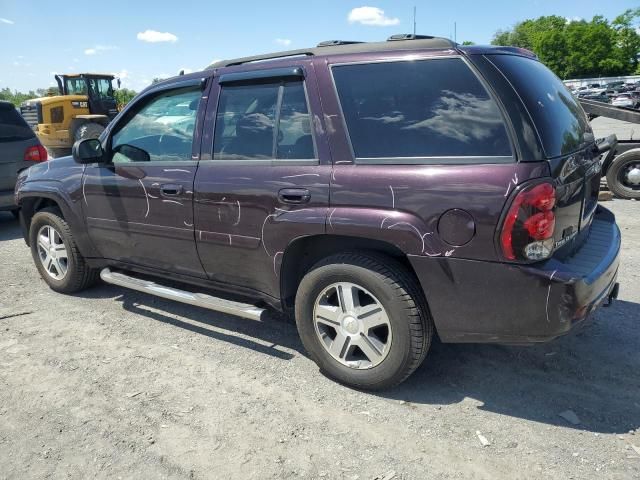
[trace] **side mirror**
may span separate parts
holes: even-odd
[[[98,163],[103,161],[104,153],[101,143],[98,139],[83,139],[75,142],[72,149],[72,155],[75,161],[81,164]]]
[[[135,146],[126,144],[121,144],[114,148],[113,149],[114,154],[119,154],[125,157],[126,161],[131,162],[148,162],[151,160],[150,155],[147,151]]]

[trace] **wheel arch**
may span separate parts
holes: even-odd
[[[83,256],[88,257],[96,257],[97,253],[87,234],[85,224],[82,218],[80,218],[64,198],[54,192],[21,192],[19,203],[21,211],[20,220],[24,241],[30,246],[29,236],[31,223],[34,215],[45,208],[52,207],[59,210],[63,219],[68,223],[75,236],[78,248]]]
[[[379,256],[385,256],[393,258],[404,266],[419,284],[418,278],[406,254],[395,245],[389,242],[375,239],[353,236],[329,234],[323,234],[296,238],[290,243],[284,251],[280,267],[280,294],[283,310],[290,313],[293,309],[296,292],[301,279],[308,272],[311,267],[324,258],[341,252],[354,251],[374,253]]]

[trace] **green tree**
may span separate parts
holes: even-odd
[[[634,71],[638,68],[638,53],[640,53],[640,35],[638,34],[640,14],[640,8],[625,10],[627,11],[615,18],[611,24],[616,33],[616,37],[618,58],[623,66],[630,65],[631,70]]]
[[[536,53],[540,59],[560,77],[565,78],[630,74],[638,68],[637,54],[640,49],[640,37],[636,28],[640,12],[640,8],[626,11],[610,23],[603,16],[596,16],[590,21],[582,20],[572,21],[559,16],[549,16],[526,20],[517,24],[510,30],[501,30],[496,33],[492,41],[493,45],[506,45],[526,48]]]
[[[120,88],[115,91],[114,96],[119,109],[120,109],[130,102],[134,98],[137,93],[133,90],[125,88]]]
[[[462,45],[465,46],[469,46],[476,45],[475,42],[466,40],[462,42]]]

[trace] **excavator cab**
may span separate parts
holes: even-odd
[[[55,76],[59,91],[61,95],[86,95],[88,98],[88,107],[91,115],[105,115],[111,119],[118,114],[112,81],[116,78],[112,75],[86,74],[77,74],[75,75],[57,75]],[[121,81],[118,79],[118,87]]]

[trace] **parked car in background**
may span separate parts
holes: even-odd
[[[71,156],[22,172],[16,188],[25,238],[42,278],[53,290],[70,294],[91,286],[99,277],[110,284],[257,320],[268,306],[294,315],[304,348],[325,374],[356,388],[385,389],[403,381],[424,361],[436,332],[442,342],[539,343],[564,335],[617,296],[620,234],[612,213],[598,203],[601,155],[611,144],[596,142],[582,107],[560,80],[529,51],[513,47],[464,47],[444,38],[404,35],[377,43],[325,42],[314,48],[220,61],[203,71],[161,81],[142,92],[112,121],[100,138],[76,142]],[[163,120],[179,106],[180,126]]]
[[[636,108],[640,107],[640,95],[634,93],[628,92],[630,93],[623,93],[619,94],[612,99],[611,104],[614,106],[632,108]]]
[[[609,96],[608,96],[603,92],[599,92],[601,93],[587,93],[580,96],[578,97],[581,98],[597,101],[605,103],[610,103],[611,100]]]
[[[604,85],[604,88],[608,90],[612,90],[619,91],[621,87],[625,86],[625,81],[614,81],[608,83]]]
[[[18,209],[14,199],[14,189],[19,172],[39,162],[46,161],[48,157],[47,152],[35,135],[34,131],[30,128],[12,103],[0,100],[0,210],[9,210],[16,214]]]

